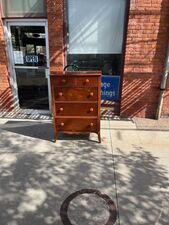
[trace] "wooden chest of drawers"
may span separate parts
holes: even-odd
[[[63,73],[59,72],[55,74],[50,76],[51,80],[52,101],[53,117],[54,131],[55,137],[55,141],[57,140],[57,136],[59,132],[66,133],[88,133],[93,132],[98,134],[99,143],[101,142],[100,133],[100,108],[101,76],[101,72],[83,72],[79,71],[73,72],[68,71]]]

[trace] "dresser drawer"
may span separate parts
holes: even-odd
[[[98,114],[98,104],[96,103],[57,103],[55,104],[56,110],[56,115],[61,116],[97,116]]]
[[[75,86],[77,85],[77,78],[75,77],[71,77],[63,76],[61,77],[56,77],[54,80],[54,86],[66,87],[70,86],[68,87]]]
[[[98,123],[97,119],[75,118],[56,118],[56,126],[59,131],[67,131],[72,132],[70,131],[83,132],[96,132],[98,129]]]
[[[77,86],[82,87],[98,87],[98,78],[96,77],[80,77],[78,78],[77,79]]]
[[[96,88],[78,88],[62,87],[59,87],[55,88],[55,100],[58,101],[97,101],[98,99],[98,89]]]
[[[97,87],[98,85],[98,78],[96,77],[79,77],[81,76],[74,77],[68,76],[70,77],[65,76],[65,77],[63,76],[61,77],[57,77],[54,81],[54,86],[67,87]]]

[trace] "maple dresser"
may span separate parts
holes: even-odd
[[[93,132],[98,134],[98,139],[101,143],[100,130],[100,116],[101,80],[101,72],[77,71],[66,71],[62,72],[57,72],[50,76],[51,81],[52,101],[53,118],[54,130],[55,142],[59,132],[72,134],[87,133]]]

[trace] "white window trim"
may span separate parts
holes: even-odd
[[[47,64],[47,68],[46,68],[48,83],[48,87],[49,107],[49,111],[47,110],[35,110],[38,111],[40,113],[45,113],[47,114],[52,113],[51,91],[50,78],[50,66],[49,51],[49,47],[48,28],[48,23],[47,19],[5,19],[4,22],[4,27],[6,43],[6,49],[8,61],[8,65],[10,74],[10,83],[12,88],[14,105],[19,106],[18,90],[17,86],[16,77],[15,71],[14,62],[12,51],[12,44],[10,36],[10,26],[44,26],[45,28],[45,32],[46,36],[45,41],[46,39],[46,44]]]

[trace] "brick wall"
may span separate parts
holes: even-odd
[[[49,42],[50,62],[50,73],[52,74],[56,72],[57,71],[63,71],[64,63],[64,54],[65,50],[64,45],[64,11],[63,0],[47,0],[47,10],[49,37]]]
[[[169,0],[152,0],[154,1],[146,0],[131,0],[128,26],[127,37],[125,61],[124,74],[123,78],[121,102],[121,116],[126,117],[130,117],[134,116],[154,118],[156,112],[159,93],[159,88],[164,65],[166,52],[169,33]],[[169,81],[168,84],[167,91],[165,94],[164,104],[162,116],[164,116],[167,112],[169,116]]]
[[[120,110],[123,117],[133,116],[148,117],[155,117],[159,93],[159,87],[165,59],[169,30],[169,0],[131,0],[130,9],[126,48],[124,74],[122,84],[121,105]],[[48,23],[49,35],[50,68],[51,74],[56,72],[57,70],[62,71],[64,67],[64,55],[65,51],[64,40],[64,11],[63,0],[47,0]],[[7,60],[5,52],[5,45],[2,25],[2,21],[0,21],[0,53],[1,57],[0,64],[0,109],[10,109],[12,103],[11,90],[9,83],[9,76],[7,66]],[[169,80],[167,83],[167,90],[164,96],[164,102],[162,112],[162,116],[169,116]]]
[[[8,65],[7,63],[6,50],[4,36],[3,30],[3,26],[1,18],[0,19],[0,112],[5,111],[9,111],[12,109],[13,105],[12,93],[9,81]]]
[[[124,74],[122,83],[121,104],[120,110],[123,117],[130,117],[134,116],[154,118],[156,112],[159,94],[159,88],[164,64],[167,45],[169,26],[169,0],[152,0],[154,1],[146,0],[131,0],[127,35],[127,39],[125,61]],[[48,0],[47,3],[48,13],[49,35],[50,64],[51,68],[51,73],[55,73],[56,70],[62,71],[64,66],[64,54],[65,50],[64,41],[64,13],[63,0]],[[164,116],[169,113],[169,85],[165,94],[164,103],[162,114]]]

